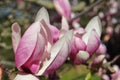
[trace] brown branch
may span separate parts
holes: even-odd
[[[120,55],[117,55],[117,57],[116,55],[112,61],[110,61],[110,65],[111,64],[115,62],[119,59],[120,59]]]
[[[104,0],[98,0],[90,6],[88,6],[90,7],[81,12],[69,21],[70,25],[72,21],[81,16],[84,14],[85,14],[91,10],[92,9],[103,1],[106,1]]]

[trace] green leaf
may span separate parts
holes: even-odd
[[[85,80],[90,80],[91,76],[92,76],[91,72],[89,72],[86,77]]]

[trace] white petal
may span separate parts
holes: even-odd
[[[50,24],[48,11],[43,7],[38,11],[38,12],[35,18],[35,21],[41,21],[43,18],[47,24]]]
[[[91,30],[95,29],[99,36],[101,36],[101,32],[102,28],[101,22],[98,16],[95,16],[95,17],[91,19],[89,23],[87,25],[85,29],[87,32],[91,32]]]
[[[100,37],[101,36],[101,32],[102,28],[101,23],[98,17],[96,16],[97,17],[92,18],[85,29],[86,31],[86,32],[83,36],[82,38],[84,42],[85,40],[86,45],[88,41],[88,40],[91,35],[92,34],[90,34],[92,30],[95,30],[99,36]]]
[[[39,80],[37,77],[31,74],[27,74],[23,73],[21,74],[17,74],[17,75],[14,80]]]
[[[68,31],[69,30],[69,26],[67,21],[65,17],[62,17],[62,25],[61,23],[62,28],[60,29]]]
[[[79,51],[77,55],[77,58],[84,61],[88,59],[90,56],[88,52],[84,51]]]

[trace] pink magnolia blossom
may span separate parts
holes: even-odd
[[[61,16],[64,16],[68,21],[70,19],[71,13],[71,7],[69,1],[70,0],[54,0],[54,4],[56,9]]]
[[[43,7],[38,14],[37,14],[39,18],[36,18],[36,21],[27,29],[22,37],[21,38],[20,31],[21,31],[19,25],[16,23],[15,22],[12,26],[12,39],[13,47],[15,55],[15,63],[18,70],[23,72],[26,73],[34,74],[32,75],[27,74],[27,75],[22,74],[18,74],[18,76],[16,76],[15,80],[19,80],[19,76],[20,77],[24,76],[26,80],[26,76],[36,78],[32,76],[34,75],[38,75],[36,76],[47,74],[49,74],[59,68],[64,62],[69,54],[71,50],[71,45],[72,41],[73,31],[67,31],[64,36],[63,36],[58,40],[54,43],[53,44],[54,39],[54,35],[51,29],[50,30],[51,26],[49,23],[49,20],[46,19],[48,19],[47,15],[46,11],[43,15],[42,13],[46,10]],[[37,78],[35,79],[31,79],[33,80],[37,80]],[[39,14],[40,12],[41,16],[41,18]],[[54,27],[53,31],[55,29]],[[44,15],[45,14],[46,14],[46,16]]]
[[[71,60],[76,64],[81,64],[79,63],[86,61],[94,52],[95,54],[95,52],[98,48],[100,44],[101,29],[101,26],[100,21],[98,17],[94,17],[88,24],[86,28],[85,29],[81,28],[79,28],[76,30],[74,32],[73,42],[72,49],[70,56]]]

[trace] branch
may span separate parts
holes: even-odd
[[[120,59],[120,55],[117,55],[111,62],[110,60],[110,64],[111,64],[115,62],[119,59]]]
[[[77,18],[83,15],[84,14],[85,14],[91,10],[93,8],[99,4],[103,1],[106,1],[104,0],[97,0],[95,3],[90,6],[88,6],[90,7],[81,12],[69,21],[70,23]]]
[[[15,64],[13,62],[7,61],[2,61],[4,60],[0,61],[0,65],[1,64],[4,66],[15,67]]]

